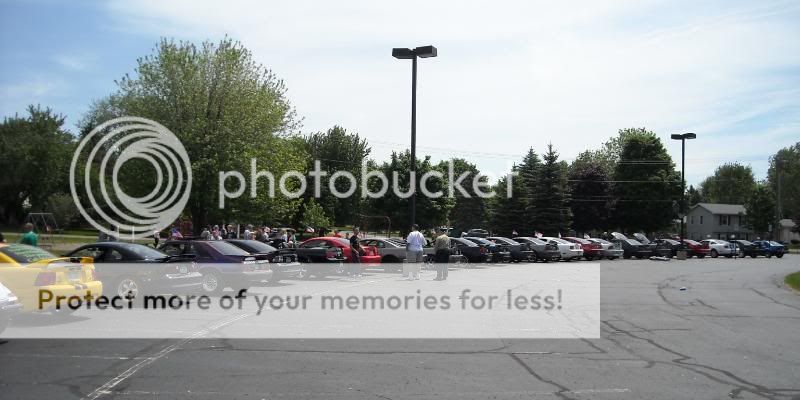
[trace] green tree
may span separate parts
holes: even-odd
[[[503,236],[511,236],[515,230],[519,235],[533,235],[532,231],[528,231],[528,226],[524,217],[527,204],[525,185],[522,179],[519,175],[520,166],[516,165],[511,169],[518,175],[512,175],[511,188],[512,189],[511,196],[507,196],[508,182],[508,177],[501,177],[493,189],[498,194],[489,200],[490,210],[490,227],[491,231]]]
[[[627,231],[642,230],[646,232],[653,232],[669,226],[676,215],[675,203],[680,197],[681,190],[680,177],[676,171],[674,164],[659,138],[652,132],[644,130],[637,130],[625,139],[614,173],[613,199],[615,203],[612,211],[615,225]]]
[[[687,205],[690,207],[702,202],[706,202],[705,198],[702,192],[694,187],[693,185],[690,185],[686,192],[686,197]]]
[[[537,219],[536,207],[533,201],[537,193],[542,164],[541,160],[537,153],[531,147],[526,155],[525,155],[519,168],[519,179],[522,190],[513,192],[513,195],[521,197],[519,202],[523,207],[524,212],[518,216],[520,222],[524,225],[523,230],[517,231],[524,234],[532,236],[537,226]]]
[[[746,212],[745,226],[757,233],[764,233],[769,231],[770,227],[774,227],[777,221],[776,217],[775,196],[768,184],[758,184],[744,204]]]
[[[768,183],[774,194],[776,194],[776,202],[778,201],[777,194],[780,193],[781,211],[781,218],[791,218],[797,220],[800,228],[800,142],[791,146],[781,149],[770,158],[770,163],[768,171]]]
[[[63,128],[64,116],[57,114],[50,109],[30,105],[27,110],[27,116],[16,116],[4,119],[0,126],[0,172],[0,208],[2,221],[11,224],[20,223],[25,216],[24,203],[28,203],[33,211],[45,210],[47,201],[55,192],[69,193],[68,172],[74,146],[74,137]]]
[[[224,209],[218,207],[219,173],[223,171],[251,171],[251,160],[256,159],[257,170],[267,171],[275,175],[275,185],[285,170],[305,170],[307,157],[301,143],[291,137],[299,125],[293,108],[286,98],[284,83],[269,70],[254,61],[251,53],[238,42],[226,38],[217,43],[205,42],[198,46],[192,43],[162,40],[151,55],[138,59],[134,76],[126,75],[118,82],[118,91],[97,104],[84,120],[93,123],[112,115],[130,115],[152,119],[167,127],[181,140],[192,162],[192,189],[187,207],[196,231],[213,221],[260,221],[287,222],[300,204],[300,199],[288,199],[276,188],[274,196],[269,193],[267,180],[261,178],[256,197],[244,194],[237,199],[228,200]],[[151,188],[156,178],[153,171],[142,169],[133,164],[121,180],[125,185],[137,188]],[[295,181],[289,184],[293,190],[299,184]]]
[[[556,235],[569,229],[571,220],[571,213],[569,207],[569,197],[566,186],[566,167],[558,161],[558,154],[550,143],[540,167],[529,209],[532,211],[534,224],[530,228],[540,231],[546,235]]]
[[[371,165],[370,168],[381,172],[388,178],[388,189],[384,195],[368,199],[367,206],[370,215],[377,216],[388,216],[391,220],[392,227],[404,233],[409,230],[410,212],[410,198],[406,196],[398,196],[394,189],[393,176],[397,176],[397,191],[402,194],[410,192],[410,177],[409,173],[411,164],[409,150],[401,153],[393,152],[389,160],[379,165]],[[427,183],[428,190],[432,192],[442,191],[442,196],[437,198],[425,196],[418,192],[416,202],[416,222],[424,229],[440,226],[446,223],[448,214],[454,202],[448,196],[446,184],[444,179],[431,178]],[[421,159],[417,159],[417,176],[419,177],[435,169],[428,155]],[[382,185],[379,179],[369,179],[368,187],[371,192],[377,193]]]
[[[751,166],[744,166],[738,163],[726,163],[716,168],[715,173],[707,178],[701,183],[700,190],[707,201],[712,203],[733,204],[742,204],[748,199],[755,188],[756,184]]]
[[[480,172],[475,165],[470,163],[463,159],[455,158],[449,161],[453,163],[453,174],[456,179],[465,172],[468,173],[462,182],[462,186],[469,197],[465,196],[457,188],[454,192],[454,197],[451,201],[449,216],[449,221],[455,232],[464,232],[473,228],[481,228],[485,226],[488,221],[488,207],[486,199],[478,195],[474,189],[472,183],[476,176],[480,176]],[[446,176],[449,168],[448,161],[443,161],[438,164],[436,168]],[[486,182],[486,177],[481,177],[482,181]]]
[[[586,232],[596,229],[608,230],[608,206],[610,199],[611,188],[609,183],[610,178],[602,164],[595,161],[581,161],[573,164],[569,173],[569,183],[571,195],[571,207],[573,218],[573,228],[580,233]]]
[[[316,199],[316,203],[320,205],[324,214],[338,226],[349,225],[358,220],[358,216],[361,212],[362,200],[360,194],[362,164],[367,158],[371,150],[366,141],[356,133],[350,134],[343,127],[335,126],[325,132],[320,132],[309,135],[305,139],[306,150],[309,155],[307,169],[312,170],[315,162],[319,161],[321,171],[325,171],[326,176],[320,180],[320,197]],[[329,178],[337,171],[345,171],[351,173],[356,179],[356,193],[346,198],[338,198],[329,189]],[[309,201],[316,194],[311,190],[307,190],[304,199],[295,216],[295,221],[302,220]],[[345,193],[349,189],[351,182],[344,178],[338,178],[334,186],[339,193]]]

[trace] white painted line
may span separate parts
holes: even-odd
[[[221,321],[207,328],[201,329],[190,336],[176,343],[166,347],[153,355],[142,360],[97,388],[83,399],[90,400],[94,400],[104,395],[112,393],[112,389],[131,376],[143,368],[162,358],[168,354],[178,349],[182,346],[193,340],[204,336],[222,327],[252,315],[253,314],[239,314],[230,318]]]

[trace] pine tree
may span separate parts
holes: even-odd
[[[517,218],[523,226],[523,229],[517,231],[526,235],[533,235],[537,225],[536,214],[532,201],[536,193],[541,165],[541,161],[539,157],[531,147],[518,168],[519,175],[518,177],[520,190],[514,192],[514,197],[520,197],[519,203],[522,207],[523,213],[517,212]]]
[[[558,154],[550,143],[547,152],[543,157],[543,162],[539,170],[535,186],[535,192],[531,197],[531,203],[528,209],[532,211],[534,223],[533,228],[540,231],[546,235],[557,235],[562,232],[566,233],[569,228],[571,216],[567,201],[565,169],[564,164],[558,161]]]

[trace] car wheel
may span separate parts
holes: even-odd
[[[124,277],[117,281],[114,294],[122,298],[127,298],[128,294],[133,298],[137,298],[141,290],[141,286],[137,280],[133,278],[129,277]]]
[[[744,250],[739,250],[738,255],[738,257],[743,258],[747,255],[745,253]]]
[[[753,258],[757,258],[757,254],[754,253],[750,255],[752,259]]]
[[[402,271],[402,267],[399,263],[399,259],[393,256],[386,256],[382,258],[381,263],[385,272],[392,272],[394,273]]]
[[[202,272],[203,277],[202,282],[202,288],[203,292],[214,295],[220,294],[224,288],[224,284],[221,277],[218,272],[211,270],[207,270]]]
[[[591,261],[593,260],[593,256],[584,256],[587,261]]]
[[[623,258],[625,259],[629,259],[632,257],[629,255],[623,255]]]
[[[768,253],[764,256],[767,258],[771,258],[772,256],[772,254],[770,253]]]
[[[780,254],[776,254],[777,259],[778,258],[782,258],[783,257],[783,253],[778,253]]]
[[[536,262],[538,258],[537,254],[535,252],[533,253],[532,253],[528,260],[530,262]]]
[[[719,254],[718,253],[716,249],[712,249],[710,254],[711,258],[717,258]]]
[[[702,259],[706,256],[703,254],[698,254],[697,257],[698,259]]]

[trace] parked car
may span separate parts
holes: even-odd
[[[296,252],[290,249],[278,249],[272,246],[262,242],[254,240],[233,239],[229,239],[225,241],[253,255],[262,255],[266,256],[273,274],[269,281],[273,283],[278,282],[283,279],[299,278],[302,277],[302,265],[298,262]]]
[[[786,247],[782,244],[775,241],[759,240],[752,242],[759,246],[763,250],[766,257],[776,256],[778,258],[782,258],[786,251]]]
[[[665,249],[669,250],[669,258],[677,257],[677,253],[682,247],[679,241],[671,239],[657,239],[653,241],[657,244],[657,247],[661,249]]]
[[[399,272],[402,268],[402,263],[406,257],[406,243],[404,240],[397,238],[380,238],[374,238],[362,239],[359,243],[363,246],[367,246],[375,248],[380,256],[380,262],[383,268],[388,272]]]
[[[683,242],[687,251],[687,257],[692,258],[690,257],[695,256],[698,258],[703,258],[706,256],[710,255],[711,250],[708,246],[708,244],[704,244],[690,239],[684,239]]]
[[[628,259],[635,257],[640,259],[647,258],[653,255],[653,249],[649,246],[642,243],[635,239],[631,239],[619,232],[612,232],[611,235],[614,238],[610,241],[623,250],[623,258]]]
[[[52,293],[54,297],[63,296],[67,298],[73,296],[83,297],[87,295],[98,296],[102,294],[103,288],[102,284],[96,277],[94,267],[90,258],[60,258],[41,248],[20,244],[10,244],[0,243],[0,281],[17,296],[23,311],[56,311],[62,313],[69,313],[73,311],[69,308],[54,309],[55,303],[49,302],[39,306],[39,294],[41,290],[46,290]]]
[[[17,297],[6,287],[0,282],[0,334],[10,325],[11,321],[21,310],[22,306]]]
[[[249,288],[254,285],[269,281],[273,274],[266,256],[261,255],[255,256],[229,243],[222,241],[188,240],[167,240],[158,249],[171,256],[182,256],[193,255],[203,279],[201,288],[203,292],[211,294],[218,294],[228,287],[236,291]]]
[[[738,257],[744,257],[749,256],[753,258],[766,255],[766,251],[759,246],[747,240],[734,240],[730,242],[734,245]]]
[[[465,237],[474,237],[485,238],[489,236],[489,232],[487,230],[483,229],[470,229],[462,236]]]
[[[565,261],[570,261],[574,259],[579,259],[583,257],[583,251],[580,245],[560,238],[546,237],[542,237],[541,240],[547,240],[548,243],[555,244],[558,248],[561,254],[561,259]]]
[[[526,261],[531,261],[534,256],[534,253],[529,244],[516,241],[509,238],[496,236],[487,237],[487,239],[497,244],[507,246],[511,256],[511,260],[515,262]]]
[[[313,276],[320,278],[330,275],[344,273],[344,267],[343,263],[348,262],[352,256],[349,241],[342,238],[330,237],[320,237],[307,240],[303,242],[295,249],[298,259],[303,265],[302,278],[307,279]]]
[[[718,256],[722,255],[730,259],[734,254],[733,246],[728,242],[724,240],[716,239],[705,239],[700,242],[708,247],[710,251],[709,255],[713,258],[717,258]]]
[[[471,241],[464,238],[451,238],[451,254],[456,255],[462,255],[467,263],[481,263],[489,261],[489,249],[485,246],[481,246]]]
[[[138,244],[121,242],[101,242],[81,246],[66,255],[66,257],[89,257],[93,259],[95,271],[98,278],[102,283],[106,294],[124,297],[129,293],[133,297],[137,297],[140,293],[148,295],[189,293],[199,291],[203,281],[203,277],[194,261],[194,257],[181,254],[171,256],[150,247]]]
[[[597,238],[590,238],[588,240],[601,246],[601,256],[606,258],[612,260],[619,258],[623,256],[624,251],[615,244],[603,239]]]
[[[545,262],[554,261],[558,261],[561,257],[561,253],[556,243],[550,243],[534,237],[514,237],[513,240],[529,245],[533,251],[533,257],[532,261],[541,260]]]
[[[511,255],[510,251],[506,245],[496,243],[484,238],[476,237],[465,237],[464,239],[471,241],[474,243],[487,249],[489,257],[487,261],[495,263],[502,262],[511,262]]]
[[[574,237],[566,237],[563,239],[574,243],[580,245],[586,260],[592,260],[596,258],[602,258],[602,254],[603,250],[601,246],[597,243],[591,241],[587,239]]]
[[[641,243],[649,248],[654,256],[665,257],[670,258],[674,255],[672,249],[667,246],[661,246],[656,242],[649,239],[642,233],[633,233],[633,237]]]

